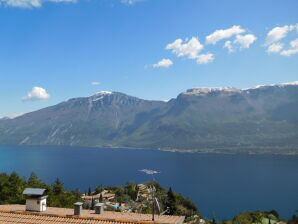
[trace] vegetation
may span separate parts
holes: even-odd
[[[52,184],[48,185],[43,182],[33,172],[27,180],[19,176],[17,173],[14,172],[9,175],[4,173],[0,173],[0,204],[25,204],[25,198],[22,193],[24,189],[28,187],[37,188],[43,188],[47,190],[48,200],[47,204],[51,207],[57,207],[72,208],[75,202],[82,201],[81,197],[82,195],[79,190],[68,191],[65,189],[62,181],[58,179]],[[161,210],[170,215],[183,215],[190,219],[195,216],[199,216],[199,212],[195,205],[190,200],[185,198],[181,195],[173,192],[171,188],[167,191],[156,182],[148,182],[144,186],[154,185],[156,190],[155,195],[158,199],[160,203]],[[138,185],[133,182],[128,182],[124,187],[120,186],[105,187],[101,186],[97,187],[94,192],[90,187],[85,195],[94,195],[100,193],[104,190],[115,194],[115,202],[125,203],[130,204],[133,212],[152,213],[152,201],[150,197],[148,200],[138,200]],[[91,200],[89,208],[94,209],[95,200]],[[99,201],[103,201],[102,197]]]
[[[192,201],[188,199],[177,193],[173,192],[171,188],[168,190],[165,189],[156,182],[148,182],[143,185],[148,186],[153,185],[156,190],[154,194],[158,200],[162,211],[163,211],[168,215],[181,215],[185,216],[189,219],[199,216],[199,212],[197,208]],[[126,203],[130,203],[132,208],[134,212],[148,213],[152,213],[152,199],[146,200],[142,200],[138,198],[138,193],[139,189],[137,184],[133,182],[128,182],[124,187],[118,186],[108,187],[104,187],[100,186],[95,189],[94,194],[98,194],[104,190],[108,190],[110,192],[115,193],[115,201],[120,202]]]
[[[48,185],[43,182],[33,172],[27,180],[19,176],[17,173],[14,172],[9,175],[4,173],[0,173],[0,204],[25,204],[25,198],[22,193],[24,189],[28,187],[37,188],[43,188],[47,190],[48,200],[48,206],[57,207],[72,208],[75,202],[82,201],[81,196],[82,195],[79,190],[68,191],[65,189],[62,181],[57,178],[53,184]],[[161,210],[168,215],[181,215],[186,216],[186,221],[194,223],[200,218],[199,211],[192,201],[175,192],[171,188],[167,190],[155,182],[150,182],[143,184],[148,187],[152,184],[155,188],[155,197],[159,199]],[[137,184],[133,182],[129,182],[124,186],[116,186],[108,187],[98,186],[93,192],[91,188],[84,194],[89,195],[93,195],[101,193],[104,190],[115,194],[115,202],[131,204],[132,212],[152,213],[152,200],[142,200],[138,199],[138,194],[139,190]],[[231,220],[223,220],[221,224],[269,224],[286,223],[281,220],[277,211],[273,210],[268,212],[261,211],[247,212],[240,213]],[[298,224],[298,217],[294,215],[287,223],[289,224]],[[215,216],[212,220],[206,221],[206,224],[219,224]],[[89,208],[94,209],[95,200],[92,200]],[[115,211],[120,211],[119,209],[115,209]],[[99,201],[103,201],[102,197]]]
[[[251,223],[258,224],[268,224],[287,223],[281,219],[280,218],[278,212],[274,210],[267,212],[262,211],[246,212],[241,213],[236,216],[231,220],[225,220],[221,223],[224,224],[253,224]],[[289,224],[297,224],[298,222],[298,220],[295,215],[294,217],[293,215],[292,219],[287,222]]]
[[[0,204],[25,204],[25,198],[22,193],[24,189],[28,187],[37,188],[43,188],[47,190],[48,200],[48,206],[59,207],[72,208],[74,203],[81,200],[81,193],[77,190],[69,192],[65,189],[61,180],[57,179],[52,185],[48,185],[44,183],[33,173],[31,175],[28,180],[20,177],[17,173],[13,172],[12,174],[8,175],[4,173],[0,173]]]
[[[292,217],[288,222],[288,224],[298,224],[298,216],[294,215]]]

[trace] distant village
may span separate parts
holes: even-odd
[[[147,208],[151,202],[149,201],[152,201],[152,195],[149,186],[148,186],[144,184],[138,184],[137,187],[138,191],[137,192],[136,198],[135,200],[119,201],[116,200],[116,193],[113,192],[113,190],[108,190],[104,189],[99,193],[95,192],[91,192],[83,194],[81,198],[83,199],[84,203],[84,205],[88,208],[93,208],[95,204],[99,203],[104,202],[106,210],[116,211],[127,212],[135,212],[142,211],[142,209]]]

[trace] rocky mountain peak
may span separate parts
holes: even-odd
[[[181,94],[188,95],[206,95],[212,93],[234,93],[241,92],[241,90],[236,88],[230,87],[202,87],[198,88],[195,88],[189,89],[185,92]]]

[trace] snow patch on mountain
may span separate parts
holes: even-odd
[[[251,90],[263,88],[274,87],[285,87],[289,86],[298,85],[298,81],[293,81],[295,82],[282,83],[278,84],[260,85],[254,86],[249,88],[245,88],[241,89],[232,87],[201,87],[188,89],[186,92],[185,92],[181,94],[190,95],[203,95],[211,93],[230,93],[245,92]]]
[[[97,93],[91,97],[93,102],[101,100],[106,96],[114,94],[112,93],[114,92],[106,91],[101,91]]]

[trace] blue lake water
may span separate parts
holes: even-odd
[[[155,177],[160,184],[167,188],[171,186],[174,191],[181,193],[194,201],[200,210],[202,215],[206,217],[212,217],[214,213],[219,219],[230,218],[241,211],[250,210],[277,210],[283,218],[288,218],[293,215],[298,207],[298,156],[256,155],[246,155],[242,154],[236,155],[204,154],[176,153],[153,150],[107,149],[70,147],[14,147],[0,146],[0,172],[10,173],[14,171],[27,178],[33,170],[46,183],[51,183],[58,177],[63,180],[68,189],[78,188],[85,192],[89,186],[93,188],[100,185],[123,185],[128,181],[133,180],[138,183],[149,181],[150,177],[140,172],[139,169],[151,169],[161,171]]]

